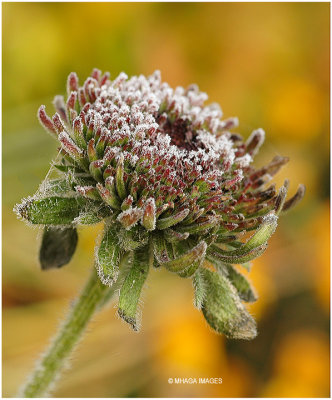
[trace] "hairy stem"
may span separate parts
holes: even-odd
[[[30,378],[21,390],[19,397],[30,398],[41,397],[45,397],[53,384],[66,364],[68,358],[79,341],[89,321],[96,310],[105,304],[104,299],[110,299],[117,288],[116,285],[109,287],[102,284],[99,279],[94,268],[94,270],[69,313],[65,322],[61,325],[57,334],[46,352],[38,363]]]

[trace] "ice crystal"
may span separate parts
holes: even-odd
[[[148,77],[142,75],[129,78],[124,72],[111,81],[108,73],[103,74],[96,68],[81,87],[76,73],[70,73],[67,82],[67,99],[57,95],[54,100],[55,114],[50,118],[42,105],[38,112],[39,121],[58,140],[60,161],[55,161],[52,166],[62,173],[57,179],[48,179],[36,195],[16,207],[17,214],[31,223],[45,225],[43,246],[54,241],[50,250],[41,249],[43,268],[58,267],[69,261],[76,243],[75,228],[77,224],[91,224],[105,220],[105,234],[96,250],[96,263],[98,274],[104,284],[111,285],[117,280],[122,258],[130,252],[132,264],[120,290],[119,315],[136,329],[138,299],[150,266],[162,266],[182,277],[192,277],[196,294],[195,303],[202,311],[209,324],[216,330],[234,338],[253,338],[256,333],[255,324],[240,300],[253,301],[256,297],[249,283],[231,264],[243,264],[260,255],[266,248],[267,240],[275,230],[279,214],[291,207],[304,196],[304,187],[300,186],[294,197],[285,203],[288,182],[277,192],[274,185],[265,186],[287,161],[286,157],[276,157],[267,165],[259,169],[252,167],[253,159],[263,142],[265,135],[262,129],[254,130],[246,141],[237,133],[230,131],[238,125],[237,118],[222,119],[222,112],[217,104],[205,105],[208,96],[195,86],[172,88],[161,79],[159,70]],[[241,234],[256,231],[246,243],[239,241]],[[58,226],[73,241],[65,246]],[[205,259],[213,263],[216,272],[205,268]],[[56,248],[61,252],[68,249],[63,257],[56,256]],[[51,254],[56,259],[52,262],[49,258]]]

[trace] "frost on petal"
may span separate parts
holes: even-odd
[[[128,230],[135,225],[139,221],[143,214],[143,210],[138,208],[130,208],[127,210],[122,212],[117,218],[118,221]]]
[[[39,120],[42,125],[48,132],[57,137],[57,130],[51,118],[46,114],[45,107],[43,104],[39,109],[38,112],[38,116]]]
[[[236,117],[224,119],[220,106],[214,103],[207,104],[208,96],[195,85],[184,88],[180,86],[172,89],[167,82],[162,82],[160,72],[156,71],[148,77],[142,75],[129,77],[123,71],[113,80],[95,68],[80,88],[76,73],[70,73],[67,82],[68,95],[66,100],[61,96],[56,96],[54,102],[56,112],[52,119],[47,116],[42,106],[39,112],[40,119],[45,128],[57,135],[61,145],[62,165],[57,165],[61,171],[88,174],[91,181],[74,184],[77,195],[102,202],[127,230],[134,228],[139,220],[146,231],[163,230],[173,227],[177,232],[203,235],[209,231],[224,232],[258,229],[264,216],[273,210],[279,213],[288,209],[302,197],[304,190],[300,189],[294,198],[285,203],[287,189],[281,189],[279,195],[275,190],[263,188],[288,159],[284,157],[275,157],[269,165],[257,170],[252,165],[253,160],[264,140],[264,130],[256,129],[245,142],[240,134],[230,131],[239,125]]]
[[[72,91],[77,91],[79,86],[78,76],[77,75],[75,72],[73,72],[69,74],[67,81],[67,92],[68,96]]]
[[[81,149],[77,146],[65,131],[64,131],[59,134],[59,140],[64,150],[68,153],[75,159],[81,159],[83,153]]]
[[[263,129],[256,129],[258,130],[254,130],[248,139],[246,143],[247,151],[250,155],[254,156],[258,151],[260,147],[263,143],[265,138],[265,133]]]

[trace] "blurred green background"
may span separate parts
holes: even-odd
[[[294,193],[299,182],[305,183],[307,191],[304,201],[281,221],[266,253],[254,263],[250,277],[260,296],[258,302],[249,308],[258,322],[259,336],[251,342],[228,341],[212,332],[192,304],[193,293],[190,282],[163,271],[152,271],[145,290],[142,331],[136,334],[117,318],[113,305],[98,315],[72,359],[72,369],[65,374],[53,396],[60,397],[329,397],[329,53],[329,3],[8,3],[2,3],[3,29],[3,126],[3,397],[13,396],[54,332],[66,309],[86,278],[93,259],[93,248],[100,226],[81,229],[78,250],[70,264],[61,270],[41,272],[37,260],[40,232],[17,220],[12,211],[13,205],[23,197],[34,193],[47,172],[51,160],[56,154],[56,143],[38,124],[36,113],[40,104],[45,104],[50,113],[53,95],[64,93],[67,74],[76,70],[82,82],[94,67],[110,71],[113,78],[122,70],[129,74],[150,74],[157,68],[172,86],[196,83],[222,106],[225,117],[237,115],[240,120],[239,132],[246,138],[254,128],[263,127],[267,133],[267,139],[257,160],[257,166],[279,154],[290,156],[291,161],[281,172],[276,182],[280,185],[287,176],[291,181],[290,194]],[[169,377],[222,377],[222,385],[168,384]]]

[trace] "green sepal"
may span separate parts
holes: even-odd
[[[143,286],[148,275],[149,267],[149,252],[147,248],[143,248],[135,251],[133,255],[132,265],[126,277],[125,278],[122,286],[120,292],[118,313],[121,318],[132,326],[133,330],[138,331],[139,329],[139,324],[137,315],[139,300]]]
[[[219,333],[225,334],[228,338],[239,339],[253,339],[257,334],[255,321],[250,315],[241,302],[239,297],[236,291],[227,278],[222,275],[210,270],[201,268],[201,272],[204,278],[207,288],[205,298],[203,302],[202,309],[203,315],[210,326]]]
[[[237,236],[235,235],[223,236],[223,235],[221,232],[219,235],[219,230],[218,228],[217,235],[218,236],[216,242],[217,243],[222,243],[231,244],[232,242],[237,240]]]
[[[207,218],[206,221],[200,223],[196,223],[189,225],[183,226],[178,228],[179,232],[187,232],[190,234],[197,234],[208,230],[216,226],[220,221],[220,219],[214,216]]]
[[[162,264],[165,268],[172,272],[181,272],[185,270],[190,267],[192,263],[202,260],[205,256],[207,246],[205,242],[201,241],[200,243],[190,250],[184,254],[174,259],[169,261]]]
[[[215,234],[209,233],[211,234],[207,234],[207,235],[202,237],[205,241],[208,247],[214,243],[215,243],[216,240],[218,236]]]
[[[158,219],[156,225],[158,229],[162,230],[170,227],[177,224],[183,220],[185,219],[189,212],[189,209],[184,209],[176,214],[160,219]]]
[[[77,121],[78,120],[74,121],[74,127],[73,131],[74,135],[74,139],[76,143],[80,148],[85,150],[87,149],[87,145],[83,132],[83,124],[77,122]],[[78,105],[78,102],[77,103]]]
[[[198,188],[200,193],[203,194],[207,193],[210,189],[211,187],[209,183],[203,178],[201,178],[195,182],[195,184]]]
[[[231,264],[243,264],[256,258],[263,254],[267,247],[267,245],[263,245],[253,250],[249,251],[244,255],[239,255],[233,254],[232,255],[233,251],[226,252],[221,249],[215,245],[211,245],[208,249],[207,253],[207,257],[212,263],[216,260]]]
[[[275,231],[277,224],[277,217],[273,212],[265,217],[261,226],[249,240],[243,246],[238,248],[239,249],[234,250],[234,254],[243,255],[250,251],[251,251],[265,244]]]
[[[93,138],[89,140],[87,148],[87,153],[89,161],[92,162],[98,160],[98,158],[95,147],[95,141]]]
[[[153,231],[155,229],[156,225],[156,207],[154,198],[149,198],[146,202],[142,219],[142,224],[145,228],[145,229],[149,231]]]
[[[122,211],[126,211],[126,210],[130,209],[133,203],[133,199],[132,196],[128,195],[130,196],[125,197],[127,198],[122,201],[124,202],[122,202],[120,207]]]
[[[98,160],[91,162],[89,165],[89,170],[93,178],[98,182],[103,182],[103,160]]]
[[[204,208],[200,208],[197,212],[191,212],[183,222],[183,225],[191,225],[199,218],[205,213],[205,209]]]
[[[191,264],[189,267],[182,271],[178,273],[179,276],[183,278],[188,278],[194,275],[197,270],[200,266],[202,262],[202,259]]]
[[[95,186],[75,186],[75,191],[82,196],[88,199],[93,200],[100,201],[102,200],[100,195],[98,191]]]
[[[173,243],[172,245],[173,251],[172,253],[177,257],[181,256],[185,254],[192,249],[192,245],[189,244],[193,242],[191,241],[180,241],[182,242]],[[179,276],[183,278],[187,278],[192,276],[200,266],[201,265],[204,258],[205,257],[199,257],[197,260],[192,263],[186,268],[178,273]]]
[[[78,238],[77,232],[76,228],[68,227],[70,228],[61,228],[45,227],[44,229],[39,255],[39,259],[42,269],[45,270],[53,268],[59,268],[69,263],[76,249]]]
[[[265,205],[262,209],[257,211],[258,212],[253,212],[249,214],[249,218],[247,218],[247,220],[251,220],[256,219],[259,217],[263,217],[268,214],[272,211],[274,210],[275,206],[274,204],[269,204],[271,205]],[[249,228],[248,231],[250,230]]]
[[[265,217],[260,227],[250,239],[246,243],[239,247],[234,250],[228,251],[224,251],[216,245],[212,245],[209,249],[209,255],[213,256],[222,261],[231,264],[238,264],[245,263],[255,258],[256,258],[264,252],[266,248],[266,243],[271,236],[274,232],[277,226],[277,216],[273,213],[271,213]]]
[[[120,204],[121,204],[116,193],[115,192],[115,188],[113,183],[114,179],[113,177],[110,177],[105,180],[105,185],[104,187],[101,183],[97,183],[96,187],[105,203],[109,205],[113,208],[116,209],[121,209]]]
[[[96,254],[96,264],[98,275],[104,285],[112,286],[114,282],[115,283],[118,277],[119,271],[119,266],[123,252],[123,251],[119,245],[119,241],[117,231],[113,224],[109,227],[105,227],[105,232],[99,247]]]
[[[105,133],[102,133],[98,141],[95,146],[96,151],[98,156],[98,158],[102,158],[104,154],[106,143],[106,137]]]
[[[158,265],[164,264],[166,262],[170,261],[171,259],[168,254],[168,246],[163,235],[159,233],[157,233],[153,235],[152,240],[153,253]],[[170,254],[172,254],[171,251]]]
[[[216,243],[220,243],[227,247],[229,247],[233,249],[234,248],[239,248],[243,246],[243,242],[234,240],[234,241],[227,243],[225,243],[221,241],[216,240]]]
[[[90,204],[88,200],[81,197],[58,197],[55,196],[38,199],[34,198],[29,198],[25,200],[20,204],[16,205],[15,209],[20,216],[33,224],[54,225],[68,225],[73,223],[73,222],[86,208]]]
[[[176,231],[169,228],[169,229],[164,230],[164,236],[166,240],[170,243],[175,243],[179,241],[185,240],[189,237],[189,233],[188,232],[182,233]]]
[[[116,188],[118,196],[119,196],[120,200],[124,200],[127,196],[127,192],[126,187],[124,181],[124,159],[123,154],[121,154],[118,160],[118,161],[116,169]]]
[[[248,302],[255,302],[258,298],[256,293],[249,282],[245,276],[235,269],[232,265],[228,264],[222,264],[216,263],[215,265],[218,271],[226,276],[234,287],[235,287],[241,300]]]

